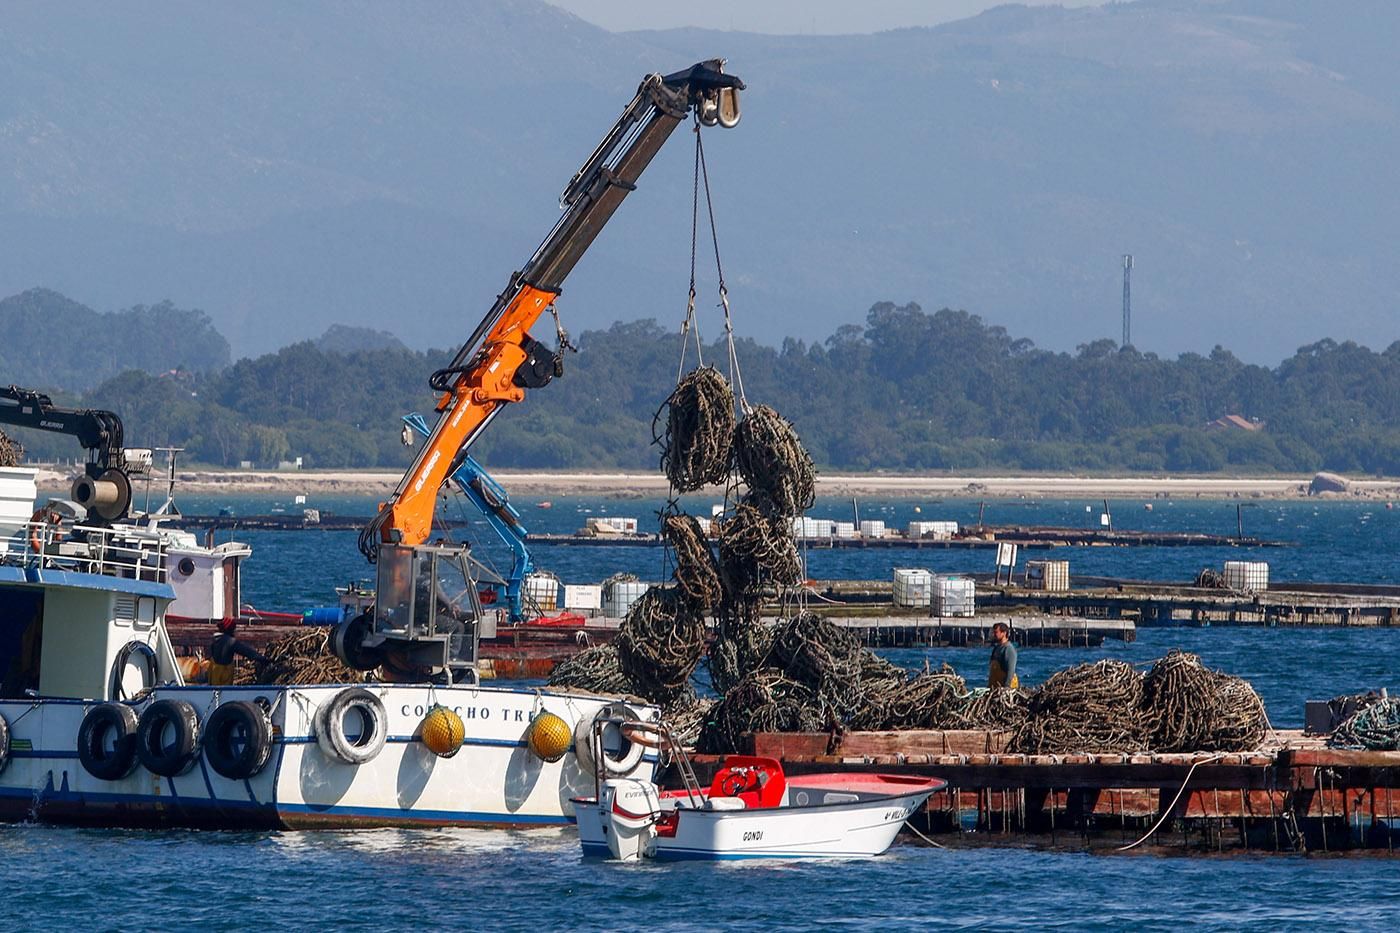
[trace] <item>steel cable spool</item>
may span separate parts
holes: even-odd
[[[675,489],[684,492],[695,491],[707,485],[725,483],[731,470],[731,447],[735,425],[733,392],[726,378],[712,367],[705,366],[692,371],[680,379],[675,389],[655,415],[653,422],[653,441],[661,446],[661,468]],[[664,430],[660,430],[662,411],[666,413]]]
[[[637,692],[621,669],[617,648],[614,644],[608,643],[589,648],[559,662],[554,668],[548,680],[550,686],[566,687],[590,693],[617,695],[631,695]]]
[[[1121,661],[1106,659],[1076,666],[1056,673],[1030,695],[1026,719],[1013,738],[1011,747],[1024,753],[1127,752],[1139,751],[1148,747],[1148,731],[1142,714],[1143,678],[1131,665]]]
[[[744,499],[720,525],[719,546],[721,576],[728,596],[732,599],[751,593],[765,582],[781,585],[795,585],[803,582],[804,576],[790,518],[768,511],[768,504],[750,495]]]
[[[766,496],[780,513],[791,516],[800,514],[815,504],[815,468],[794,427],[773,408],[761,404],[748,412],[734,429],[733,454],[738,473],[750,490]]]
[[[688,687],[689,679],[704,652],[706,632],[702,609],[689,601],[677,587],[653,587],[646,591],[629,610],[615,641],[621,670],[642,696],[663,703]]]
[[[689,600],[699,606],[709,608],[718,604],[723,596],[719,567],[704,531],[693,516],[683,513],[676,513],[663,516],[661,534],[673,552],[676,564],[673,576],[678,586]]]

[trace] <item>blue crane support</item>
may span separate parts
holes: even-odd
[[[535,568],[526,543],[528,533],[517,510],[510,504],[508,492],[472,457],[468,454],[449,478],[476,507],[513,554],[513,566],[506,580],[505,598],[511,622],[524,621],[524,580]],[[430,430],[425,418],[416,412],[403,417],[405,424],[422,437],[428,437]]]

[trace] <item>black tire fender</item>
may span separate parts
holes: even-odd
[[[248,701],[231,701],[218,706],[205,722],[202,743],[206,759],[215,772],[229,779],[238,780],[249,778],[261,772],[270,758],[273,746],[271,721],[266,711],[256,703]]]
[[[154,774],[167,777],[175,777],[188,772],[198,760],[201,741],[201,731],[199,717],[194,707],[186,701],[177,699],[160,699],[150,704],[141,714],[136,734],[136,753],[142,765]],[[166,741],[167,734],[171,735],[172,741]]]
[[[80,761],[88,773],[101,780],[114,781],[124,779],[134,770],[136,763],[136,736],[138,725],[137,715],[131,707],[118,703],[102,703],[88,710],[81,723],[77,739],[77,749]]]
[[[348,764],[365,764],[377,757],[387,740],[387,714],[380,698],[363,687],[351,687],[341,691],[328,702],[319,707],[316,714],[316,741],[323,753]],[[365,727],[353,741],[347,735],[344,723],[346,715],[352,712],[358,713]]]

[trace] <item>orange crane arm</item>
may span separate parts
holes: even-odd
[[[506,404],[523,400],[526,389],[541,387],[562,370],[561,349],[552,350],[532,338],[528,331],[561,293],[563,281],[606,224],[672,131],[693,111],[701,124],[731,127],[739,120],[738,91],[745,86],[737,77],[723,74],[723,62],[716,58],[671,75],[652,74],[643,80],[633,100],[566,187],[560,202],[564,214],[446,368],[434,374],[429,385],[439,393],[438,420],[393,493],[360,536],[359,549],[373,562],[381,544],[420,545],[431,535],[438,490],[465,457],[472,443]]]

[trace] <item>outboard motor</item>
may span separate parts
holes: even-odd
[[[601,821],[612,856],[620,861],[634,861],[654,855],[658,821],[661,815],[661,805],[656,787],[648,781],[625,778],[618,778],[605,781],[600,801]]]

